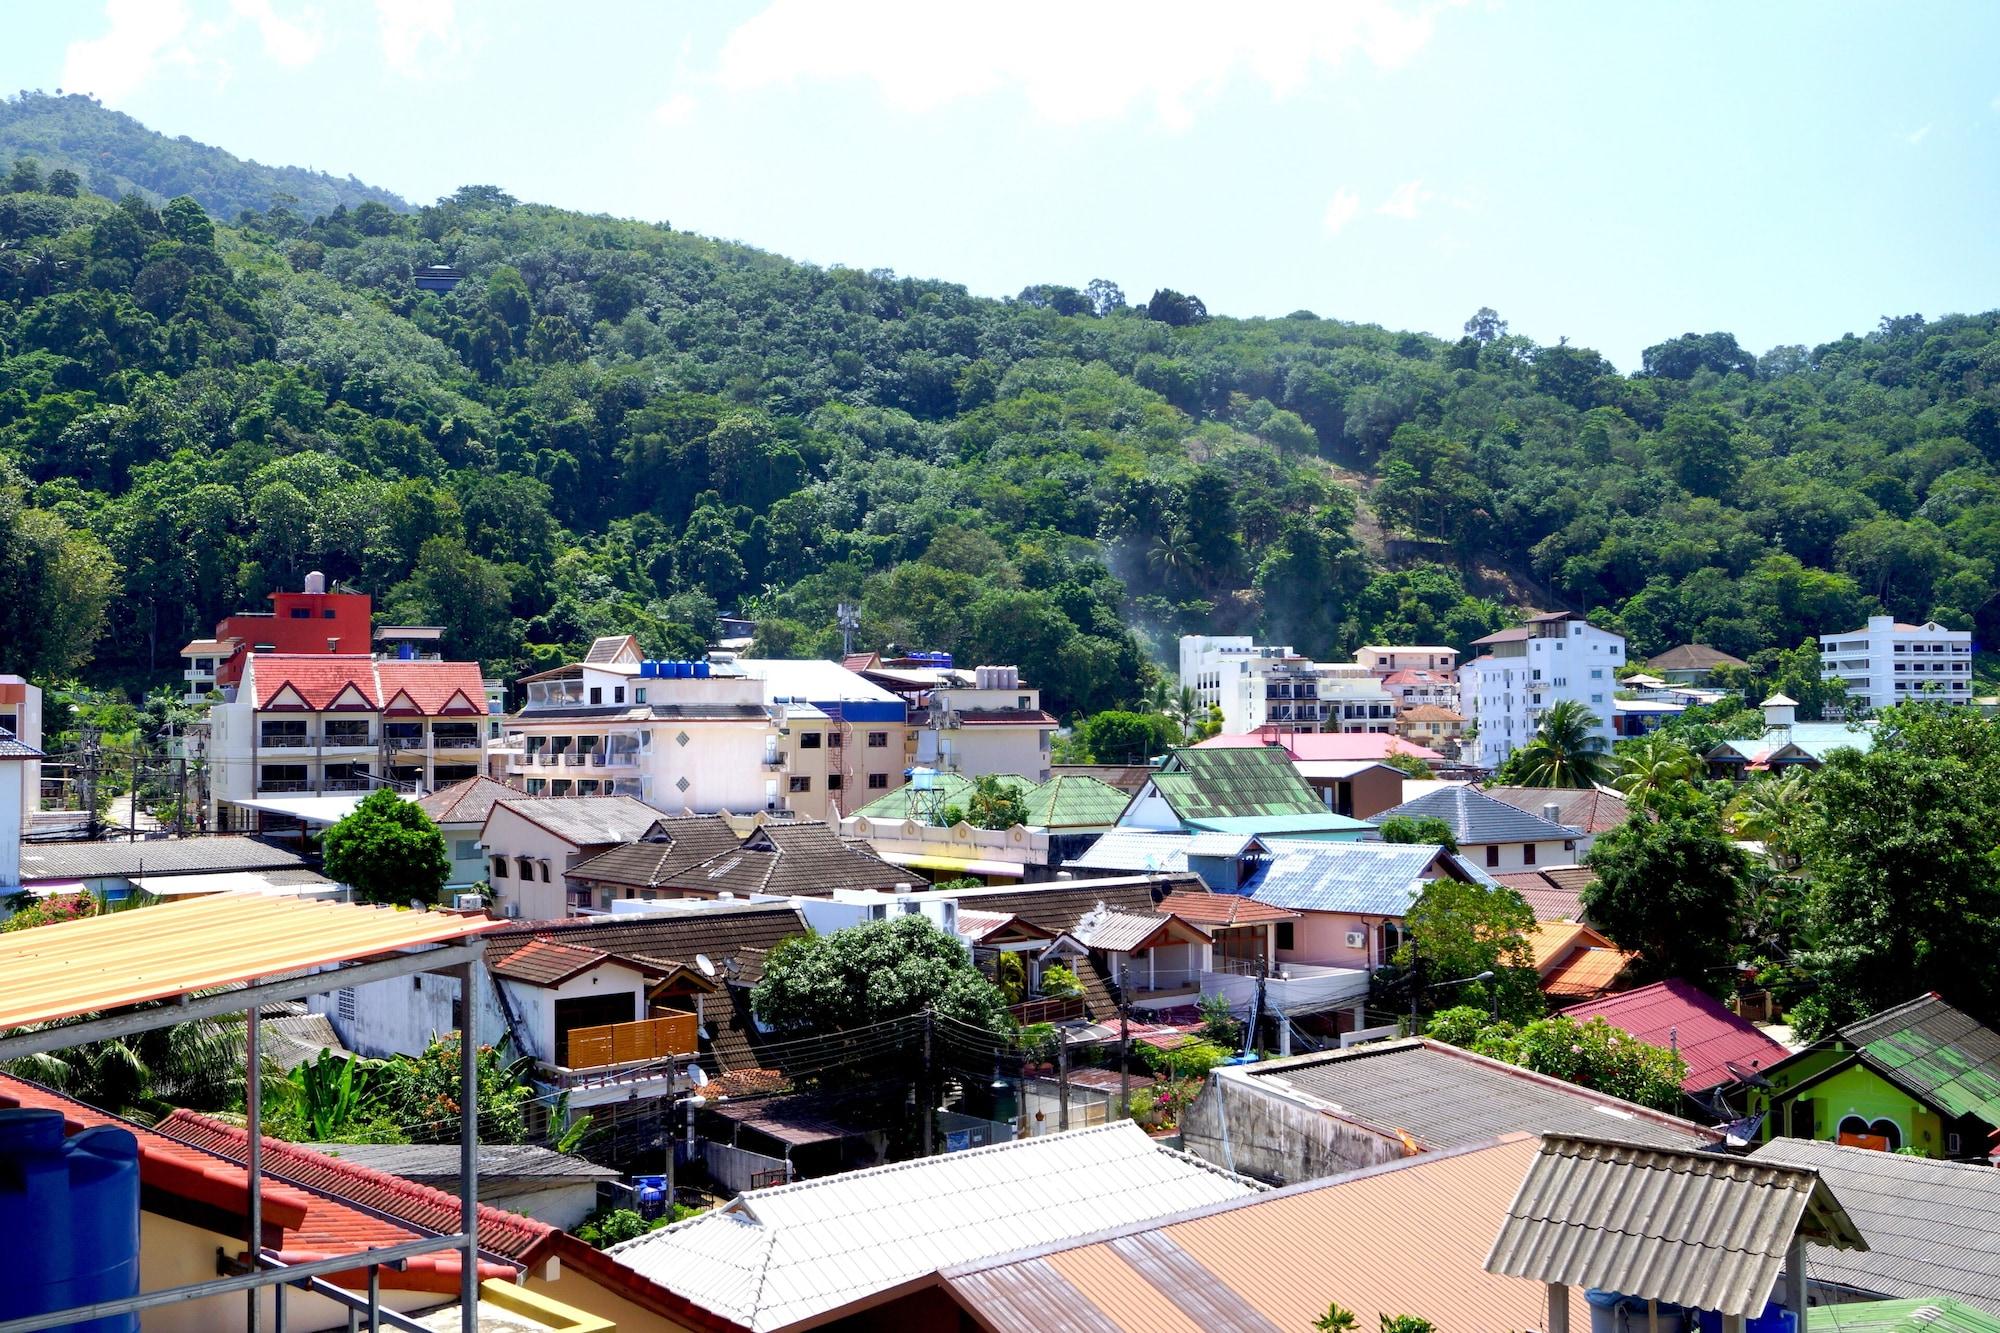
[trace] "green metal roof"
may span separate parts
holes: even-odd
[[[1058,828],[1110,827],[1116,824],[1130,800],[1128,793],[1088,775],[1060,775],[1028,790],[1021,796],[1029,812],[1028,824],[1035,827]]]
[[[933,791],[919,792],[911,783],[887,793],[851,813],[875,821],[925,820],[928,816],[930,804],[934,800],[938,809],[951,805],[964,805],[974,784],[972,779],[953,772],[939,772],[935,775]],[[1035,786],[1025,778],[1014,774],[993,775],[1003,787],[1009,788],[1025,799]]]
[[[1807,1333],[2000,1333],[2000,1317],[1949,1298],[1920,1298],[1814,1306],[1807,1311]]]
[[[1249,816],[1326,814],[1325,804],[1300,775],[1287,754],[1277,747],[1250,748],[1187,748],[1172,750],[1162,768],[1152,776],[1157,789],[1182,822]]]
[[[1990,1125],[2000,1126],[2000,1036],[1932,993],[1845,1028],[1841,1034],[1882,1076],[1955,1116],[1975,1116]]]
[[[1296,839],[1358,841],[1375,832],[1373,824],[1322,810],[1315,813],[1290,815],[1260,815],[1187,819],[1183,821],[1189,830],[1196,831],[1251,835],[1281,836]]]

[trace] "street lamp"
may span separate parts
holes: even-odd
[[[1479,982],[1491,982],[1496,974],[1490,970],[1485,970],[1473,976],[1431,984],[1427,989],[1435,990]],[[1496,987],[1490,991],[1491,1003],[1491,1014],[1493,1021],[1498,1022],[1498,992]]]

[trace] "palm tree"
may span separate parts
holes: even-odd
[[[1747,783],[1732,800],[1727,811],[1731,827],[1738,837],[1762,842],[1774,867],[1787,873],[1799,868],[1798,840],[1810,805],[1807,774],[1796,768],[1781,778],[1768,776]]]
[[[1521,785],[1545,788],[1582,788],[1595,786],[1604,776],[1605,756],[1595,748],[1599,720],[1574,700],[1562,700],[1553,705],[1543,716],[1538,734],[1522,751]]]
[[[176,1105],[201,1110],[226,1110],[242,1104],[245,1079],[245,1043],[240,1015],[222,1019],[190,1021],[117,1038],[21,1057],[5,1064],[9,1073],[41,1083],[106,1111],[148,1119]]]
[[[1668,793],[1692,784],[1702,775],[1702,761],[1688,747],[1667,737],[1650,736],[1632,745],[1619,759],[1620,770],[1611,783],[1635,809],[1651,809]]]
[[[1184,740],[1189,738],[1196,724],[1206,713],[1194,688],[1184,684],[1170,700],[1164,711],[1167,716],[1180,725]]]
[[[1147,554],[1148,564],[1163,580],[1169,582],[1193,577],[1199,560],[1199,554],[1193,536],[1183,523],[1169,523],[1158,532]]]

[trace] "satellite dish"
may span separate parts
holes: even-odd
[[[687,1069],[687,1077],[694,1087],[706,1087],[710,1080],[705,1072],[697,1065],[690,1064]]]
[[[704,976],[712,978],[716,976],[716,968],[705,953],[697,953],[694,958],[694,962],[697,968]]]

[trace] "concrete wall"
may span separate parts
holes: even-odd
[[[1280,962],[1293,962],[1335,967],[1371,969],[1387,961],[1381,951],[1381,925],[1396,918],[1350,913],[1306,912],[1293,926],[1293,949],[1277,949],[1276,956]],[[1350,931],[1363,931],[1368,939],[1361,950],[1350,947],[1344,938]]]
[[[565,870],[577,859],[578,849],[567,840],[530,821],[509,807],[495,806],[481,835],[497,907],[517,906],[520,918],[532,920],[559,918],[568,915]],[[524,882],[521,878],[518,858],[526,856],[534,863],[535,879]],[[507,874],[504,878],[495,873],[490,859],[497,856],[507,857]],[[545,866],[548,880],[540,878]]]
[[[517,1190],[505,1189],[489,1193],[482,1183],[479,1202],[541,1221],[565,1230],[572,1230],[597,1208],[598,1189],[595,1180],[579,1180],[525,1185]]]
[[[227,1236],[149,1212],[141,1212],[141,1290],[148,1291],[215,1279],[217,1250],[236,1255],[246,1250],[242,1236]],[[246,1302],[240,1292],[151,1308],[141,1315],[142,1333],[212,1333],[219,1329],[243,1328]],[[346,1309],[328,1298],[288,1289],[285,1300],[286,1328],[304,1333],[348,1328]],[[449,1304],[452,1298],[437,1293],[383,1290],[380,1301],[384,1308],[405,1314]],[[275,1293],[266,1288],[261,1301],[263,1328],[275,1328]]]
[[[20,858],[21,836],[25,826],[23,803],[27,764],[19,761],[0,760],[0,890],[12,890],[20,885]]]
[[[552,988],[510,983],[508,993],[524,1035],[540,1056],[552,1059],[555,1051],[555,1018],[557,1002],[564,999],[620,994],[633,996],[633,1016],[635,1020],[646,1016],[645,981],[639,972],[619,964],[605,964]]]
[[[1215,1070],[1181,1121],[1184,1150],[1227,1170],[1279,1185],[1318,1179],[1395,1160],[1407,1155],[1399,1139],[1280,1095],[1237,1071]]]
[[[457,997],[458,983],[454,976],[412,975],[344,989],[351,992],[351,1002],[343,1004],[341,990],[310,997],[307,1002],[311,1012],[327,1015],[346,1048],[370,1057],[382,1058],[398,1053],[419,1054],[435,1036],[453,1031],[452,1002]],[[490,978],[482,976],[475,1005],[476,1036],[482,1044],[498,1044],[510,1035]],[[538,1050],[518,1053],[542,1057],[549,1053]]]
[[[1524,843],[1468,844],[1460,848],[1460,852],[1472,865],[1492,871],[1509,871],[1578,865],[1583,852],[1588,849],[1585,841],[1577,841],[1575,846],[1566,848],[1566,840],[1551,840],[1534,843],[1535,858],[1532,863],[1527,860]],[[1497,848],[1497,863],[1489,858],[1489,847]]]
[[[481,823],[445,823],[439,826],[447,845],[447,852],[451,859],[450,877],[447,882],[447,891],[466,890],[488,878],[489,862],[480,841]]]

